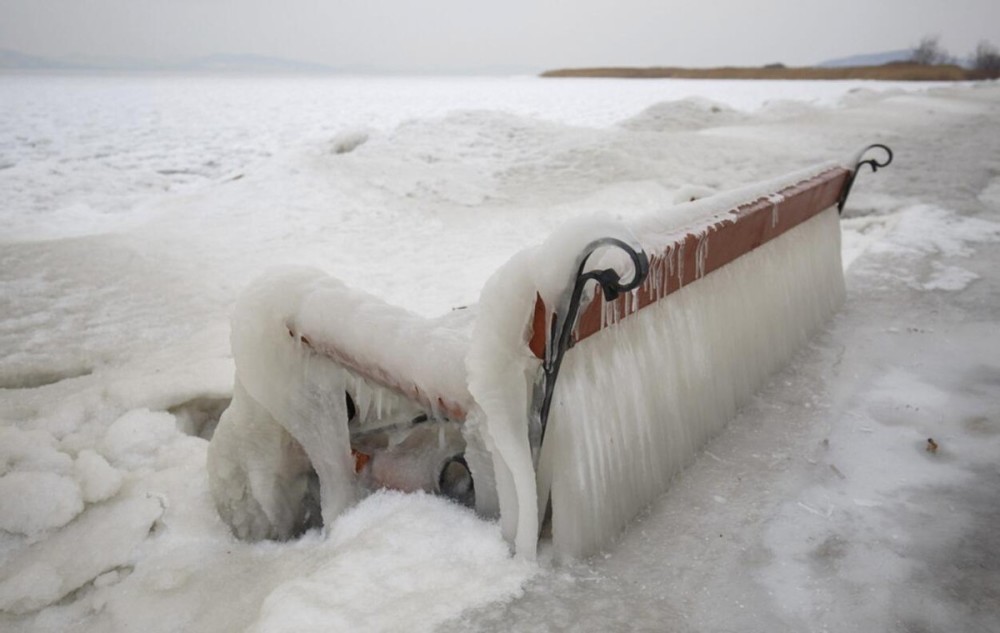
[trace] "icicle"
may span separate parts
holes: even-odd
[[[645,284],[644,285],[648,294],[646,295],[653,301],[659,300],[659,295],[660,261],[655,255],[650,257],[650,271]]]
[[[354,395],[356,408],[359,418],[370,424],[374,422],[377,418],[373,415],[374,411],[372,406],[373,400],[372,391],[366,380],[361,379],[358,383],[357,391]]]
[[[777,370],[842,301],[844,292],[836,209],[831,209],[625,320],[581,342],[565,355],[539,471],[551,475],[553,547],[560,556],[586,556],[607,545],[641,509],[662,493],[671,478],[735,415],[737,408]]]
[[[658,267],[659,271],[659,281],[658,296],[661,297],[665,296],[669,280],[669,273],[668,269],[670,265],[670,251],[668,250],[664,258],[660,259]]]
[[[779,213],[778,206],[785,199],[783,195],[776,193],[767,196],[772,205],[771,214],[771,227],[773,228],[777,227],[779,220]]]
[[[546,341],[545,352],[545,358],[547,359],[553,357],[553,350],[556,343],[552,338],[552,326],[555,315],[549,306],[544,306],[545,310],[545,335],[544,340]]]
[[[660,283],[658,287],[658,298],[664,296],[665,296],[673,266],[672,254],[672,250],[669,246],[660,262],[658,267],[660,271]]]
[[[679,288],[684,286],[684,254],[686,239],[679,242],[677,252],[677,273]]]
[[[705,276],[705,266],[708,254],[709,238],[707,231],[700,236],[696,250],[696,280]]]

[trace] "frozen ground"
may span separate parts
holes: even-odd
[[[907,93],[883,84],[698,82],[378,81],[143,79],[0,76],[0,261],[0,629],[15,631],[308,631],[339,630],[1000,631],[1000,87],[994,84]],[[204,476],[205,439],[233,389],[227,318],[236,292],[259,271],[280,262],[311,263],[427,315],[475,301],[481,283],[505,259],[570,216],[602,210],[626,215],[666,208],[683,185],[726,188],[787,171],[877,141],[889,142],[898,154],[892,168],[860,179],[843,224],[849,301],[825,332],[762,392],[604,555],[572,565],[511,560],[496,526],[435,498],[386,494],[369,497],[322,534],[285,544],[247,545],[234,541],[214,514]]]

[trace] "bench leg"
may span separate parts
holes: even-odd
[[[319,524],[319,502],[312,479],[313,469],[301,445],[258,403],[251,398],[237,380],[233,401],[221,418],[208,450],[208,471],[210,488],[220,516],[238,538],[253,541],[265,539],[285,540]]]

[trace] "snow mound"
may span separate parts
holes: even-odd
[[[106,454],[114,463],[129,468],[134,468],[147,463],[162,445],[179,434],[174,416],[165,412],[153,412],[144,408],[131,411],[114,421],[108,429],[103,442],[103,447]]]
[[[631,131],[662,132],[691,131],[740,123],[747,120],[748,116],[721,103],[702,98],[690,98],[682,100],[660,103],[649,107],[640,113],[622,122],[620,126]]]
[[[371,134],[369,130],[365,129],[349,129],[338,134],[330,141],[331,151],[335,154],[348,154],[368,141]]]
[[[0,477],[0,529],[14,533],[30,535],[65,525],[80,513],[84,506],[80,487],[74,479],[49,472],[14,472]]]
[[[352,160],[346,168],[352,174],[362,175],[366,184],[394,195],[471,206],[489,202],[513,171],[543,169],[552,159],[552,155],[574,145],[575,134],[568,132],[565,126],[500,112],[458,111],[439,119],[406,121],[387,134],[367,139],[365,153],[351,156]],[[352,139],[338,141],[340,146]]]
[[[406,630],[416,633],[435,630],[439,624],[454,618],[471,605],[513,598],[521,593],[522,584],[537,572],[537,566],[512,558],[496,524],[481,521],[473,512],[426,494],[377,493],[336,520],[322,549],[327,555],[313,571],[282,583],[263,602],[257,622],[249,630],[253,633],[303,633],[340,630],[394,631],[404,622]]]
[[[22,430],[16,427],[0,427],[0,474],[16,471],[54,472],[64,474],[68,473],[72,465],[72,458],[57,449],[58,442],[51,434],[43,430]]]
[[[66,525],[83,511],[85,503],[106,499],[116,494],[121,483],[120,474],[94,451],[82,451],[75,462],[71,455],[58,448],[59,444],[50,432],[38,429],[26,431],[13,426],[0,428],[0,530],[35,538],[47,531]]]
[[[4,564],[0,577],[0,610],[15,614],[30,612],[51,604],[110,570],[132,563],[135,548],[145,539],[154,523],[164,513],[161,500],[145,496],[123,498],[108,505],[93,506],[77,520],[48,538],[18,552]]]
[[[118,493],[122,483],[122,473],[111,466],[104,457],[92,450],[86,449],[79,453],[74,464],[74,470],[82,490],[83,498],[88,504],[106,500]]]

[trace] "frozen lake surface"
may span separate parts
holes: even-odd
[[[164,193],[184,192],[218,181],[341,135],[371,131],[388,133],[404,122],[441,118],[456,111],[492,111],[569,125],[601,128],[623,121],[653,104],[698,96],[747,112],[778,107],[785,99],[818,106],[832,106],[856,90],[925,90],[928,84],[838,82],[557,80],[530,78],[335,78],[319,76],[88,76],[14,75],[0,75],[0,160],[5,196],[0,218],[15,236],[35,237],[58,236],[105,230],[130,221],[149,201]]]
[[[13,631],[204,631],[449,630],[888,631],[1000,629],[1000,469],[1000,90],[995,83],[947,88],[862,82],[757,82],[504,79],[14,75],[0,75],[0,628]],[[233,393],[227,322],[236,296],[250,279],[279,263],[311,264],[425,316],[473,303],[492,270],[569,218],[597,213],[625,217],[669,208],[681,187],[731,188],[829,159],[880,140],[898,152],[892,168],[860,179],[843,222],[848,302],[829,328],[758,396],[605,555],[572,564],[512,560],[497,527],[437,498],[391,494],[370,496],[329,528],[290,544],[235,542],[216,515],[206,486],[204,429]],[[938,453],[925,451],[927,436],[938,440]]]

